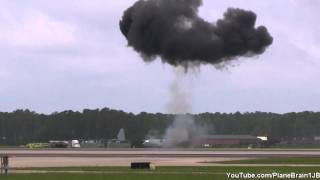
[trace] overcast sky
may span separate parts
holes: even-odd
[[[16,109],[26,108],[43,113],[51,113],[55,111],[91,109],[106,107],[137,113],[142,111],[151,112],[166,112],[166,105],[169,100],[169,87],[174,78],[173,68],[158,61],[146,64],[132,48],[128,48],[126,41],[120,32],[118,24],[124,10],[133,4],[135,0],[121,0],[117,1],[105,0],[30,0],[26,1],[16,0],[0,0],[0,111],[12,111]],[[190,77],[192,97],[193,113],[207,112],[264,111],[281,113],[307,110],[320,111],[320,1],[314,0],[204,0],[203,5],[200,10],[200,16],[208,21],[213,22],[222,17],[224,11],[229,7],[237,7],[256,12],[258,16],[257,25],[265,25],[274,38],[274,42],[263,55],[258,57],[239,59],[233,66],[223,70],[218,70],[211,66],[201,66],[200,71],[196,77]]]

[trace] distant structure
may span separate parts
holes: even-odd
[[[192,140],[191,143],[193,146],[198,147],[223,147],[242,146],[260,146],[262,142],[262,140],[257,137],[249,135],[207,135],[205,136],[197,137]]]
[[[67,141],[61,141],[53,140],[49,141],[48,146],[50,148],[79,148],[81,147],[80,144],[79,140],[73,139],[75,140]]]
[[[105,144],[105,140],[103,139],[99,139],[101,140],[81,140],[80,142],[81,148],[104,148],[106,143]]]
[[[121,141],[125,141],[126,140],[125,133],[123,128],[121,128],[117,136],[117,139]]]
[[[72,148],[80,148],[81,147],[80,144],[79,140],[73,139],[75,140],[71,140],[69,143],[69,146]]]
[[[320,143],[320,136],[314,136],[313,140]]]
[[[0,166],[1,164],[0,169],[1,174],[3,174],[7,175],[9,168],[9,156],[5,155],[0,155]]]
[[[142,144],[144,146],[142,147],[151,148],[157,148],[164,147],[165,145],[165,140],[163,139],[158,139],[148,138],[150,139],[145,139]]]
[[[261,139],[263,141],[268,141],[268,137],[266,136],[257,136],[257,138]]]
[[[117,139],[111,139],[107,141],[106,147],[109,148],[130,148],[131,146],[131,145],[130,141],[126,140],[125,133],[124,129],[122,127],[119,131],[118,136],[117,134]]]
[[[118,133],[116,139],[112,139],[106,140],[107,139],[89,140],[80,140],[80,144],[82,148],[130,148],[131,146],[131,145],[130,141],[126,140],[125,132],[123,128],[121,128]]]
[[[265,141],[260,138],[262,137],[257,137],[249,135],[204,135],[202,136],[196,136],[194,137],[188,142],[189,146],[194,147],[212,148],[215,147],[260,147],[263,143]],[[156,139],[150,138],[143,141],[143,146],[149,148],[153,148],[166,147],[166,140],[164,139]]]
[[[69,146],[69,142],[67,141],[60,141],[53,140],[49,141],[49,148],[68,148]]]

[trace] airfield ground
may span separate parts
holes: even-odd
[[[216,180],[230,179],[226,173],[289,173],[293,172],[298,173],[320,173],[320,150],[314,149],[312,150],[300,149],[291,150],[287,149],[274,149],[270,150],[260,149],[246,150],[242,149],[214,150],[204,150],[190,149],[186,150],[158,149],[113,150],[99,149],[51,149],[39,150],[17,149],[0,149],[0,154],[6,154],[10,156],[10,172],[8,176],[0,176],[0,179],[9,180],[53,180],[57,179],[62,180],[129,180],[147,180],[151,179],[156,180],[176,180],[180,179],[191,180]],[[146,161],[151,162],[156,165],[156,170],[131,170],[129,166],[131,162],[139,162]]]
[[[227,164],[222,162],[229,161],[233,164],[237,164],[236,162],[242,161],[246,162],[258,158],[272,158],[276,159],[283,158],[300,158],[302,157],[317,158],[316,160],[320,160],[320,150],[308,150],[304,149],[292,150],[282,150],[277,149],[269,150],[260,149],[254,150],[236,150],[232,149],[226,150],[205,150],[189,149],[185,150],[159,149],[142,149],[128,150],[120,149],[116,150],[96,149],[47,149],[43,150],[17,149],[0,149],[0,154],[7,154],[10,158],[10,167],[14,168],[33,167],[65,167],[76,166],[80,167],[87,166],[121,166],[125,167],[130,165],[131,162],[151,162],[157,166],[223,166]],[[285,163],[277,161],[269,163],[254,163],[263,165],[266,164],[270,165],[285,164]],[[245,163],[249,165],[253,163]],[[233,160],[236,163],[232,163]]]
[[[214,166],[206,167],[198,167],[160,167],[153,171],[147,170],[132,170],[126,167],[86,167],[52,168],[46,169],[42,168],[38,169],[24,169],[16,170],[16,173],[10,174],[7,176],[0,176],[1,179],[10,180],[57,180],[55,179],[64,180],[113,180],[182,180],[220,180],[229,179],[226,173],[245,173],[256,174],[261,173],[265,174],[269,173],[292,173],[292,172],[304,174],[319,172],[319,167],[233,167],[235,166],[225,167]],[[313,178],[302,178],[307,180]]]

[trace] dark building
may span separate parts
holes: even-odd
[[[251,146],[249,145],[255,146],[259,146],[262,142],[262,140],[254,136],[248,135],[209,135],[205,136],[202,136],[195,138],[192,140],[192,144],[197,147],[221,147],[240,146]]]

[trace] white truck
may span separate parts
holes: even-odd
[[[70,143],[71,148],[80,148],[80,145],[79,140],[71,140],[71,145]]]

